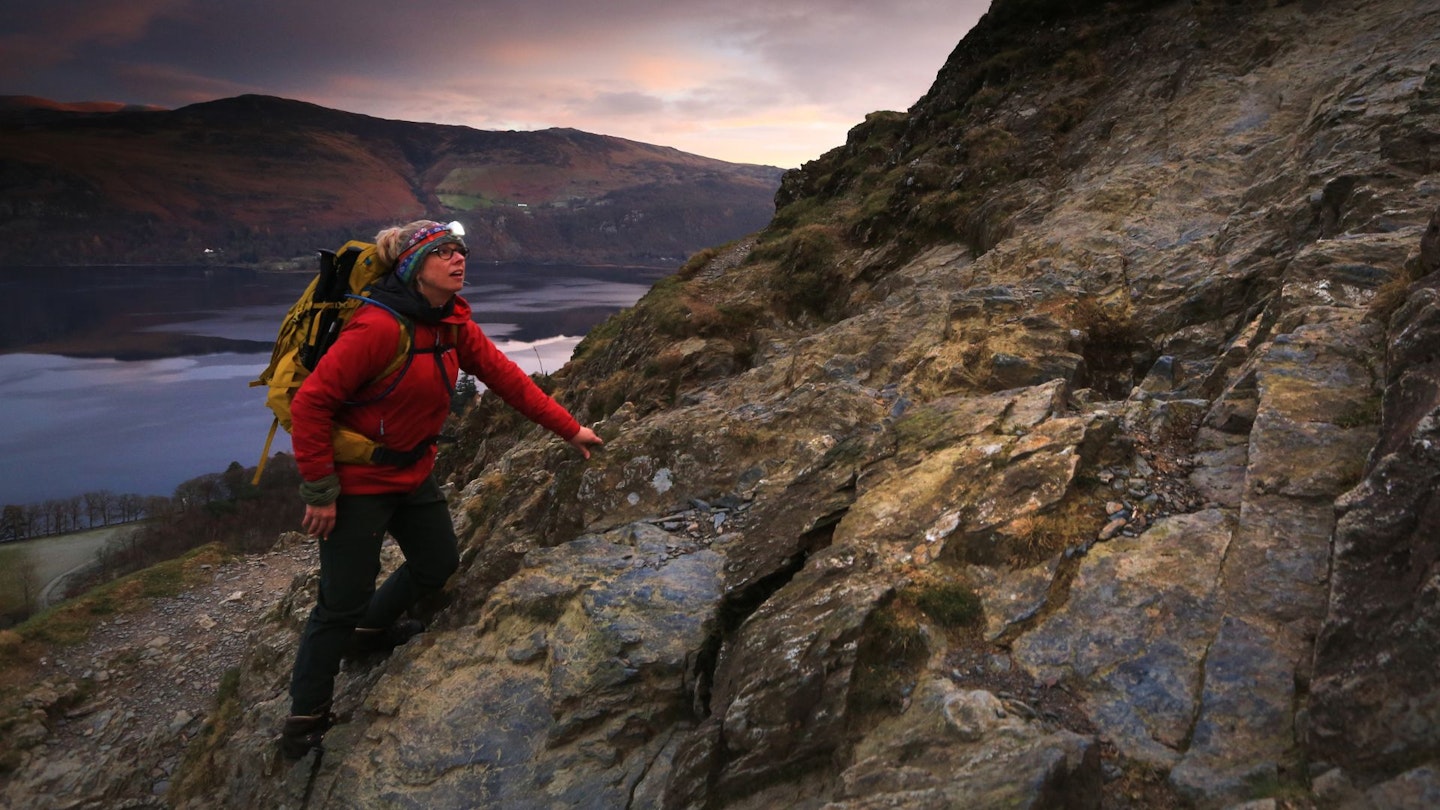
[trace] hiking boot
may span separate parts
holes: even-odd
[[[356,628],[353,635],[353,647],[355,655],[366,655],[378,653],[388,653],[396,647],[404,644],[412,638],[426,630],[426,625],[422,622],[412,619],[401,619],[386,628]]]
[[[327,711],[314,715],[291,715],[285,720],[280,739],[280,751],[287,759],[296,760],[301,759],[313,749],[323,750],[321,743],[324,734],[334,724],[335,716]]]

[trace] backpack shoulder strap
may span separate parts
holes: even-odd
[[[375,306],[391,314],[401,327],[396,354],[389,363],[367,386],[372,385],[399,371],[394,380],[377,396],[346,402],[347,405],[362,405],[377,402],[392,393],[403,378],[413,359],[414,326],[411,320],[390,306],[367,296],[351,293],[345,297],[361,301],[361,306],[368,304]]]

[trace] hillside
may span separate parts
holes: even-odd
[[[12,247],[5,265],[198,262],[255,263],[286,259],[419,216],[465,221],[479,259],[582,263],[673,263],[698,249],[751,232],[770,219],[780,169],[726,163],[665,148],[572,130],[501,132],[377,119],[278,98],[244,95],[169,111],[61,104],[21,97],[0,98],[0,234]]]
[[[445,464],[463,557],[427,632],[383,662],[342,672],[325,750],[289,767],[272,756],[307,586],[298,582],[254,636],[235,686],[166,798],[174,807],[518,807],[870,810],[881,808],[1430,808],[1440,799],[1440,508],[1440,63],[1440,0],[1191,1],[998,0],[908,112],[874,112],[836,150],[784,176],[771,224],[739,242],[702,252],[630,309],[592,331],[554,381],[558,396],[607,443],[585,463],[486,396],[470,408]],[[36,747],[2,796],[18,802],[76,785]],[[128,798],[125,788],[90,784],[76,801]]]

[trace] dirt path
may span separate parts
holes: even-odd
[[[37,704],[52,696],[44,691],[88,690],[79,704],[61,717],[8,783],[0,787],[0,806],[55,807],[93,806],[122,801],[160,803],[190,740],[202,729],[226,671],[240,665],[253,630],[297,578],[317,568],[315,543],[287,534],[291,541],[266,554],[246,556],[213,568],[213,579],[173,597],[157,598],[141,611],[98,622],[84,643],[57,650],[53,658],[42,660]],[[135,773],[120,795],[114,795],[114,777],[126,767]]]

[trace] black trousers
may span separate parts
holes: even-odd
[[[411,493],[340,496],[337,502],[337,521],[329,537],[319,542],[320,582],[318,599],[302,633],[291,680],[292,715],[311,715],[326,711],[333,696],[334,680],[356,628],[387,628],[421,598],[439,590],[458,567],[457,541],[445,499],[433,477]],[[405,562],[376,589],[381,546],[387,530],[404,554]]]

